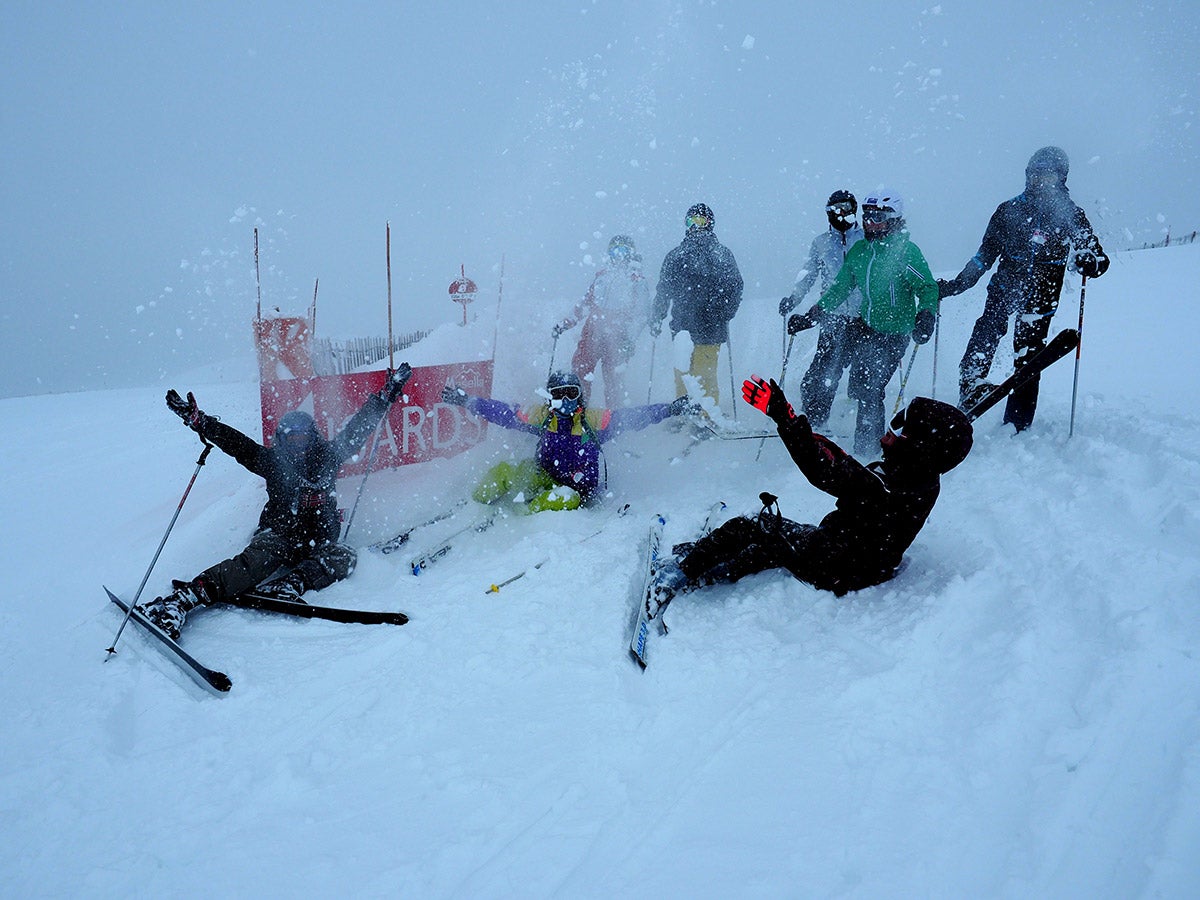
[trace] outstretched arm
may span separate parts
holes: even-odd
[[[173,389],[167,391],[166,400],[169,409],[180,417],[182,421],[205,441],[213,444],[250,471],[260,475],[264,473],[264,456],[267,449],[241,432],[200,410],[193,394],[189,391],[185,400]]]

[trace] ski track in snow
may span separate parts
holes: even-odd
[[[413,578],[406,565],[424,538],[387,557],[363,551],[354,577],[323,592],[321,603],[408,611],[406,627],[339,625],[222,608],[191,617],[183,641],[203,663],[230,673],[235,687],[222,699],[208,696],[131,629],[110,662],[102,659],[119,621],[99,584],[131,597],[194,468],[200,445],[163,407],[160,388],[3,400],[7,573],[3,713],[7,734],[0,755],[1,864],[11,896],[128,895],[606,896],[634,891],[673,896],[1190,896],[1200,888],[1200,553],[1200,419],[1176,401],[1200,388],[1191,348],[1159,321],[1181,316],[1200,271],[1195,248],[1121,254],[1090,292],[1076,435],[1067,440],[1072,362],[1047,372],[1036,426],[1015,439],[994,410],[978,421],[973,454],[943,481],[942,498],[895,581],[839,600],[774,572],[685,596],[672,605],[645,674],[626,654],[646,524],[656,511],[667,513],[666,543],[688,539],[716,498],[728,502],[727,516],[757,510],[759,490],[772,489],[789,517],[815,522],[833,502],[804,483],[777,441],[759,442],[692,439],[666,424],[620,438],[608,451],[611,500],[604,509],[504,519]],[[147,597],[245,545],[263,500],[262,484],[218,452],[211,455],[147,586]],[[366,545],[451,503],[499,453],[531,452],[533,441],[493,428],[486,444],[458,458],[370,476],[353,542]],[[205,408],[253,435],[258,424],[256,384],[190,385]],[[778,362],[778,331],[758,334],[751,300],[734,324],[741,370],[769,372]],[[943,396],[983,293],[983,284],[947,308],[941,336]],[[524,398],[544,359],[497,371],[497,396]],[[1161,305],[1130,322],[1122,299],[1150,282]],[[853,412],[841,404],[831,431],[847,439]],[[930,384],[929,356],[919,357],[910,384]],[[1054,329],[1073,325],[1069,285]],[[550,558],[495,594],[487,587]],[[342,482],[344,506],[357,490],[358,478]],[[759,427],[748,406],[739,421]]]

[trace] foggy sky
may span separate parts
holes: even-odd
[[[907,197],[909,229],[936,272],[955,272],[974,252],[994,206],[1022,190],[1024,163],[1037,147],[1057,143],[1071,158],[1070,188],[1111,250],[1197,229],[1200,8],[1194,3],[1006,3],[984,16],[975,2],[823,4],[616,0],[510,5],[476,2],[337,5],[314,13],[295,3],[74,4],[9,1],[0,28],[0,317],[0,396],[161,382],[209,360],[249,354],[255,299],[253,228],[260,228],[263,309],[303,314],[319,277],[318,333],[338,337],[386,334],[385,223],[391,224],[393,307],[397,332],[454,320],[462,314],[445,293],[462,263],[484,293],[495,294],[503,254],[506,302],[567,307],[582,294],[611,233],[633,233],[653,281],[664,253],[682,237],[684,210],[698,200],[714,207],[718,235],[737,255],[751,299],[787,294],[832,190],[892,187]],[[743,307],[742,315],[776,316],[774,302]]]

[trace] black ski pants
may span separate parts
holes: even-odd
[[[1008,331],[1009,319],[1015,315],[1013,342],[1015,367],[1019,370],[1022,360],[1045,347],[1052,318],[1057,310],[1065,271],[1062,266],[1038,266],[1030,278],[1014,283],[996,284],[996,278],[989,284],[983,313],[976,322],[960,364],[960,405],[972,389],[987,378],[1000,341]],[[1035,376],[1026,385],[1009,395],[1003,422],[1013,424],[1019,432],[1032,425],[1036,410],[1041,376]]]
[[[316,547],[299,545],[267,528],[255,534],[248,545],[242,552],[207,569],[198,576],[196,581],[202,582],[209,599],[215,603],[231,601],[243,592],[254,588],[283,567],[300,576],[305,590],[319,590],[347,577],[352,573],[357,559],[355,550],[344,544],[329,541]]]
[[[691,582],[702,584],[736,581],[748,575],[774,568],[785,568],[799,579],[812,582],[817,575],[811,553],[807,552],[810,536],[817,530],[815,526],[769,516],[767,527],[762,526],[760,516],[732,518],[695,542],[679,562],[680,567]]]
[[[850,317],[828,313],[821,323],[815,354],[802,380],[801,387],[801,404],[804,412],[814,429],[820,429],[827,422],[840,380],[849,362],[846,346],[846,332]]]

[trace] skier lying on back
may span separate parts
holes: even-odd
[[[557,372],[550,375],[546,386],[551,401],[528,410],[493,399],[468,396],[461,388],[447,383],[442,394],[443,402],[462,407],[494,424],[539,436],[535,456],[515,464],[504,460],[491,468],[473,491],[475,501],[490,505],[506,498],[523,499],[529,512],[575,509],[593,500],[603,490],[605,478],[601,475],[603,457],[601,446],[623,431],[640,430],[672,416],[693,412],[696,407],[685,394],[669,404],[661,403],[615,410],[586,408],[581,379],[573,372]]]
[[[271,446],[265,446],[200,410],[191,392],[185,401],[174,389],[167,392],[166,404],[194,431],[266,481],[267,499],[251,542],[242,552],[203,571],[190,582],[174,581],[174,592],[139,605],[142,612],[176,641],[188,612],[200,606],[231,601],[284,567],[291,572],[259,589],[281,599],[298,600],[307,589],[319,590],[349,576],[357,563],[354,549],[339,542],[340,524],[335,493],[337,470],[362,446],[403,390],[413,370],[404,362],[389,375],[381,392],[371,395],[332,442],[322,438],[311,416],[297,409],[281,417]]]
[[[813,432],[805,415],[796,416],[776,382],[752,378],[743,384],[743,398],[774,420],[786,448],[805,477],[815,486],[837,497],[836,508],[817,525],[797,523],[782,517],[772,495],[763,493],[764,509],[757,516],[734,518],[692,544],[677,545],[674,549],[683,558],[667,555],[653,578],[648,614],[654,616],[678,593],[708,584],[733,581],[770,568],[786,568],[795,578],[839,595],[890,580],[930,513],[940,493],[940,477],[964,460],[972,445],[972,427],[966,416],[953,406],[919,396],[894,417],[881,442],[883,460],[864,466],[827,438]]]

